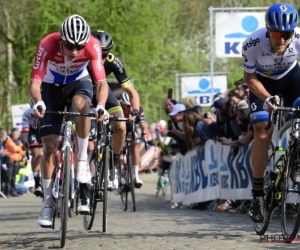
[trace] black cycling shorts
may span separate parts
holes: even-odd
[[[36,129],[35,129],[30,126],[29,127],[28,139],[29,147],[32,148],[38,148],[43,147],[42,141],[41,138],[38,133]]]
[[[284,100],[284,106],[293,106],[294,100],[300,97],[300,68],[297,62],[295,67],[288,73],[283,77],[277,80],[275,80],[262,76],[258,74],[257,75],[258,80],[262,83],[265,88],[272,96],[276,95],[280,95]],[[262,100],[251,92],[250,91],[249,103],[250,101],[251,117],[251,123],[254,124],[262,122],[267,122],[269,115],[263,108],[264,100]]]
[[[92,82],[90,76],[86,76],[76,81],[65,85],[59,84],[51,84],[43,82],[42,85],[42,91],[41,89],[42,99],[46,106],[47,111],[63,111],[65,107],[66,101],[76,95],[79,94],[87,96],[91,99],[93,95]],[[41,137],[54,134],[56,135],[60,135],[61,128],[63,119],[63,117],[59,115],[54,115],[46,114],[41,121],[40,134]]]
[[[122,109],[118,101],[118,100],[113,93],[109,87],[109,90],[107,100],[105,106],[105,108],[109,114],[111,114],[118,111],[122,111]],[[94,86],[93,89],[93,96],[92,103],[95,108],[97,106],[96,91],[96,86]]]

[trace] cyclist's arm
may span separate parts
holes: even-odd
[[[259,97],[260,99],[265,100],[269,97],[272,95],[266,90],[262,84],[257,78],[256,73],[249,73],[245,71],[244,72],[244,79],[252,93]]]
[[[126,92],[129,96],[131,105],[132,105],[133,109],[135,109],[139,110],[140,106],[140,101],[139,96],[136,90],[131,83],[130,79],[126,73],[125,68],[123,64],[119,58],[115,56],[111,53],[110,52],[107,58],[107,62],[111,63],[112,68],[115,76],[120,85]]]
[[[91,42],[88,47],[90,56],[90,67],[92,74],[94,80],[96,85],[96,95],[98,104],[96,105],[101,105],[104,107],[107,100],[109,89],[106,79],[106,76],[102,60],[102,52],[100,44],[97,39],[91,37]]]

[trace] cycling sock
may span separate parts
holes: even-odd
[[[118,160],[119,154],[117,154],[113,153],[114,163],[115,166],[117,161]]]
[[[136,179],[137,178],[139,174],[139,165],[135,165],[137,166],[134,166],[135,174]]]
[[[253,184],[252,193],[253,197],[263,196],[263,192],[264,178],[254,178],[253,176]]]
[[[34,176],[35,188],[36,188],[40,186],[40,176],[39,172],[34,172],[33,175]]]
[[[80,199],[88,198],[88,196],[89,192],[87,183],[79,183],[80,197]]]
[[[83,138],[81,138],[77,137],[78,143],[78,148],[77,159],[83,161],[87,161],[88,157],[87,153],[88,143],[89,137]]]
[[[52,194],[53,183],[52,179],[42,179],[43,187],[44,196],[44,200],[43,207],[52,207],[53,203]]]

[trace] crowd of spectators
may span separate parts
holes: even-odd
[[[12,197],[17,197],[26,194],[30,189],[23,183],[28,179],[31,169],[29,162],[26,157],[24,146],[20,138],[21,134],[18,128],[13,128],[9,135],[6,130],[0,128],[0,164],[1,168],[0,177],[0,190],[7,198]],[[0,198],[2,197],[0,194]]]
[[[167,153],[172,156],[176,155],[179,151],[184,156],[189,150],[193,150],[197,146],[203,147],[206,141],[210,139],[231,147],[231,152],[234,156],[238,153],[239,147],[249,145],[253,139],[253,130],[250,123],[250,114],[249,95],[250,91],[243,79],[239,79],[234,83],[234,87],[226,91],[226,93],[219,93],[213,96],[213,103],[208,112],[205,112],[203,108],[199,105],[194,105],[194,97],[187,97],[180,100],[175,100],[172,98],[167,98],[165,102],[165,112],[169,119],[167,128],[158,134],[163,138],[172,138],[170,149]],[[160,168],[164,171],[168,170],[174,158],[166,157],[162,154]],[[238,206],[241,202],[225,201],[219,206],[218,210],[222,211],[229,208]],[[160,129],[156,128],[157,132]]]

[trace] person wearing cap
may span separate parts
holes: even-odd
[[[230,139],[223,137],[219,138],[219,142],[220,142],[224,145],[232,146],[234,147],[238,147],[245,146],[250,144],[254,137],[253,130],[251,129],[250,122],[250,109],[248,104],[246,100],[242,100],[237,103],[236,107],[237,117],[242,135],[244,132],[244,136],[240,136],[239,140],[231,141]]]

